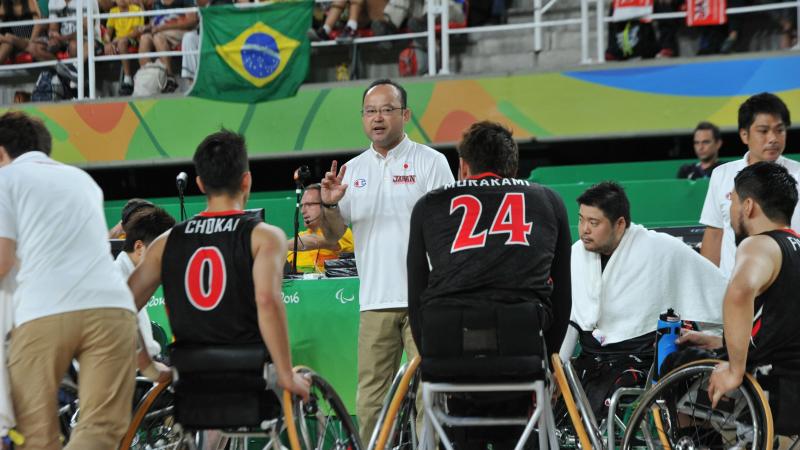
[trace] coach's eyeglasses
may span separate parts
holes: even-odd
[[[401,111],[407,108],[403,107],[397,107],[385,106],[377,109],[369,107],[362,110],[362,115],[365,117],[373,117],[379,114],[383,116],[387,116],[392,114],[399,109]]]

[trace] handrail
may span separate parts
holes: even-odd
[[[344,44],[334,41],[312,42],[311,47],[318,48],[344,45],[360,45],[411,39],[427,39],[429,75],[448,75],[450,71],[450,37],[454,35],[499,32],[532,29],[534,50],[536,56],[542,49],[542,30],[546,28],[580,25],[580,63],[605,62],[605,25],[614,21],[607,13],[605,0],[580,0],[580,17],[555,20],[543,20],[543,15],[556,4],[559,0],[533,0],[533,21],[512,24],[451,28],[449,21],[449,0],[427,0],[427,30],[419,32],[355,38],[348,44]],[[95,24],[100,20],[115,17],[147,17],[174,14],[198,13],[200,8],[196,7],[121,12],[117,13],[95,13],[95,8],[84,9],[84,3],[91,0],[77,0],[76,16],[0,22],[0,29],[8,27],[71,22],[76,24],[78,45],[76,57],[64,59],[60,62],[76,64],[78,73],[78,100],[85,99],[83,79],[88,75],[89,88],[88,97],[94,99],[96,95],[96,63],[144,58],[171,57],[200,54],[199,50],[188,50],[95,56]],[[786,2],[727,8],[725,13],[732,15],[796,8],[800,20],[800,0]],[[59,61],[51,60],[17,64],[0,65],[0,71],[32,69],[57,65]],[[680,19],[686,17],[687,11],[656,13],[641,17],[649,20]],[[590,55],[591,2],[595,2],[595,31],[596,57],[593,61]],[[438,16],[441,22],[441,66],[437,72],[436,20]],[[236,7],[247,8],[262,6],[267,3],[235,3]],[[84,16],[92,25],[83,33]],[[88,59],[88,74],[84,71],[84,65],[77,62]],[[88,51],[85,59],[83,42],[86,37]],[[316,3],[322,3],[328,0],[312,0]],[[799,43],[794,49],[800,49]]]

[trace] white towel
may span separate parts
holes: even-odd
[[[718,268],[678,239],[667,234],[655,232],[632,223],[607,263],[605,270],[601,270],[600,254],[586,251],[581,240],[572,246],[571,271],[573,301],[571,318],[582,330],[591,331],[602,345],[620,342],[655,331],[659,314],[672,307],[683,319],[722,324],[722,303],[727,281]]]
[[[12,296],[16,286],[16,270],[15,268],[2,279],[0,279],[0,362],[2,362],[0,369],[0,436],[6,436],[9,430],[15,425],[15,421],[12,402],[10,395],[10,389],[7,366],[7,337],[13,327],[13,312],[14,308]]]

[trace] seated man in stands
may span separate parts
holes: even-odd
[[[703,121],[699,123],[696,127],[693,134],[693,148],[699,162],[681,165],[676,178],[697,179],[711,177],[711,174],[716,167],[722,164],[719,160],[719,152],[722,142],[720,131],[718,127],[712,123]]]
[[[141,33],[141,29],[144,25],[144,16],[137,16],[135,17],[112,17],[108,19],[106,27],[108,31],[103,37],[103,41],[105,45],[104,52],[106,55],[117,54],[127,54],[130,46],[137,47],[139,38]],[[133,74],[130,60],[125,59],[121,61],[123,72],[123,79],[120,85],[119,92],[119,96],[127,96],[132,94],[133,90]],[[141,8],[137,4],[131,3],[131,0],[116,0],[117,6],[111,8],[110,14],[130,12],[140,12]]]
[[[66,51],[71,58],[77,57],[77,25],[75,20],[56,23],[50,23],[46,43],[39,51],[46,51],[46,59],[55,59],[58,53]],[[48,6],[49,18],[75,18],[77,9],[77,0],[50,0]],[[59,64],[56,69],[62,74],[70,78],[73,83],[77,81],[77,67],[73,64]],[[103,49],[99,44],[101,38],[99,21],[96,21],[94,27],[95,51],[99,52]],[[91,7],[94,14],[99,14],[98,0],[85,0],[83,3],[84,13]],[[87,23],[84,19],[84,61],[88,58]]]
[[[646,373],[652,362],[658,315],[672,308],[685,319],[719,325],[722,321],[720,308],[726,280],[717,268],[681,241],[669,235],[652,231],[631,222],[629,201],[623,188],[615,182],[602,182],[587,189],[578,199],[580,240],[572,246],[571,266],[573,306],[571,316],[571,327],[560,353],[563,361],[572,356],[576,341],[581,343],[582,353],[573,363],[582,380],[590,402],[596,414],[602,414],[605,402],[619,386],[616,382],[622,373],[631,370]]]
[[[717,366],[710,379],[708,393],[714,407],[725,394],[741,385],[745,371],[760,366],[770,366],[767,373],[759,372],[758,381],[769,393],[769,401],[775,421],[775,432],[781,435],[794,435],[800,433],[800,422],[796,417],[800,399],[800,330],[796,323],[800,313],[800,304],[795,300],[800,288],[800,236],[788,226],[798,201],[797,182],[783,166],[767,162],[759,162],[742,169],[735,178],[731,195],[730,220],[736,235],[737,247],[733,272],[723,300],[724,338],[690,331],[679,339],[678,343],[695,345],[708,349],[719,349],[728,361]],[[664,363],[666,365],[678,360],[690,352],[677,352]]]
[[[460,355],[448,354],[444,357],[469,358],[470,353],[477,351],[490,359],[504,354],[510,344],[515,355],[544,355],[544,347],[529,336],[538,336],[542,330],[548,348],[558,348],[565,334],[571,303],[569,275],[569,246],[571,241],[565,207],[560,197],[549,188],[516,178],[519,151],[510,131],[495,122],[481,122],[472,125],[459,144],[459,181],[430,192],[418,200],[412,212],[407,262],[408,276],[408,314],[413,337],[422,357],[423,380],[429,375],[425,363],[442,356],[443,349],[466,346]],[[497,376],[499,369],[488,363],[486,369]],[[538,316],[539,328],[530,315]],[[453,328],[445,324],[460,323]],[[487,436],[474,436],[482,440]]]
[[[354,252],[352,231],[348,227],[339,242],[329,242],[325,238],[320,225],[322,216],[321,205],[320,184],[316,183],[306,187],[301,202],[301,209],[303,220],[307,230],[300,233],[298,237],[297,268],[299,272],[325,272],[324,264],[326,260],[337,258],[340,252]],[[287,262],[291,264],[294,258],[294,239],[288,239],[288,251]]]
[[[0,29],[0,64],[20,52],[28,52],[36,60],[54,59],[54,56],[47,54],[45,46],[40,43],[47,25],[35,25],[17,26]],[[36,0],[5,0],[0,3],[0,22],[7,22],[42,19],[41,11]]]
[[[142,34],[140,38],[139,53],[160,52],[175,50],[181,43],[185,33],[198,27],[199,19],[198,14],[184,14],[168,13],[163,15],[154,16],[149,24],[141,29]],[[154,0],[153,9],[160,10],[194,7],[196,3],[192,0]],[[158,60],[166,71],[167,79],[163,92],[174,92],[178,87],[177,80],[174,76],[169,57],[159,57]],[[140,59],[140,66],[143,67],[150,62],[152,58],[144,57]]]
[[[159,284],[163,284],[165,301],[176,344],[212,345],[265,343],[277,374],[278,386],[307,399],[309,388],[308,380],[293,373],[289,348],[285,311],[281,293],[281,274],[286,251],[286,237],[281,230],[245,213],[243,209],[249,196],[251,181],[244,138],[234,133],[224,130],[208,136],[198,147],[194,157],[198,187],[207,195],[207,207],[205,211],[176,226],[153,241],[144,255],[144,259],[128,280],[138,309],[143,308]]]

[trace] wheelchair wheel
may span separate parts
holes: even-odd
[[[416,406],[416,396],[420,378],[418,370],[421,359],[417,356],[402,367],[398,372],[393,382],[388,395],[389,403],[384,405],[378,420],[378,426],[373,434],[369,448],[373,450],[415,450],[418,446],[418,439],[416,427],[416,421],[418,413]]]
[[[716,409],[712,409],[708,398],[707,387],[713,369],[721,361],[715,360],[701,360],[683,366],[671,372],[645,394],[631,416],[631,420],[623,438],[623,449],[654,448],[698,449],[732,449],[771,450],[773,445],[773,433],[771,412],[763,391],[753,377],[747,373],[741,386],[722,399]]]
[[[592,445],[584,423],[584,419],[585,415],[580,412],[580,407],[576,402],[566,375],[560,358],[558,354],[552,354],[551,359],[554,375],[560,394],[554,413],[555,415],[557,434],[560,440],[560,446],[563,448],[574,448],[591,449]]]
[[[190,448],[187,435],[180,426],[175,423],[174,416],[174,397],[172,389],[168,382],[154,385],[140,401],[127,432],[120,444],[120,449],[153,450],[182,450]]]
[[[287,430],[291,440],[292,433],[296,435],[303,450],[361,450],[361,445],[356,428],[342,401],[329,383],[313,371],[306,369],[299,369],[299,373],[307,373],[311,380],[310,398],[307,402],[297,399],[293,402],[291,411],[292,415],[291,421],[287,418]]]

